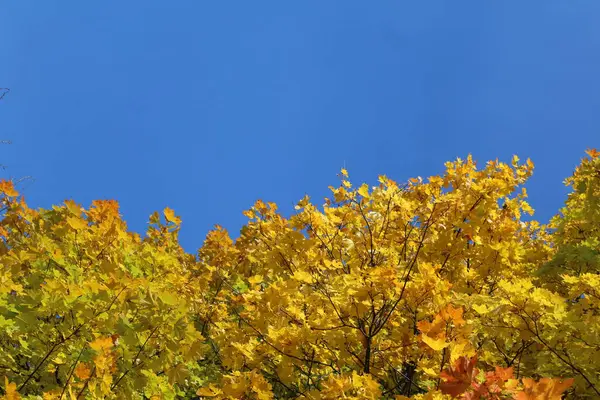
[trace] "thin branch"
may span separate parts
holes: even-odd
[[[137,353],[134,357],[132,361],[132,368],[130,368],[123,372],[121,375],[115,382],[111,387],[112,391],[120,382],[130,371],[136,367],[135,363],[138,358],[146,345],[150,339],[158,329],[161,325],[159,324],[153,329],[142,345]]]
[[[62,399],[68,385],[76,368],[78,362],[86,346],[83,346],[79,354],[72,367],[62,391],[60,396],[59,399],[60,400]]]
[[[107,309],[98,312],[88,320],[82,323],[70,334],[54,344],[43,358],[20,386],[17,391],[21,391],[25,386],[37,372],[40,368],[50,356],[59,346],[63,344],[69,340],[78,333],[83,327],[96,318],[101,314],[110,310],[118,298],[121,294],[127,287],[122,288],[121,290],[110,303]]]
[[[0,100],[2,100],[10,91],[10,89],[8,88],[0,88]]]

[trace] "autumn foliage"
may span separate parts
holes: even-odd
[[[382,175],[377,186],[353,186],[344,169],[330,199],[318,207],[305,196],[288,219],[279,213],[275,204],[259,201],[245,213],[249,220],[235,241],[220,226],[208,234],[197,255],[186,253],[177,242],[181,221],[170,208],[152,215],[145,237],[129,231],[114,201],[96,201],[86,210],[71,200],[50,209],[30,209],[9,180],[0,182],[2,209],[0,252],[0,373],[3,399],[164,399],[187,398],[238,399],[520,399],[600,398],[600,154],[591,149],[566,184],[572,189],[564,207],[546,226],[523,216],[532,213],[524,186],[534,166],[515,157],[510,164],[493,161],[479,169],[471,158],[447,163],[444,174],[399,184]]]

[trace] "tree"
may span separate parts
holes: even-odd
[[[518,376],[551,372],[548,367],[530,362],[541,341],[515,323],[503,331],[488,323],[485,316],[493,305],[511,309],[513,298],[529,290],[527,284],[536,267],[549,260],[551,252],[547,232],[536,222],[522,222],[520,214],[534,212],[525,200],[526,192],[515,193],[531,174],[534,165],[529,161],[521,166],[515,157],[511,166],[493,161],[480,171],[470,157],[446,165],[446,173],[425,182],[419,177],[402,186],[382,176],[379,186],[371,189],[366,184],[354,189],[342,169],[342,181],[321,211],[305,198],[297,205],[298,213],[288,220],[277,213],[275,204],[259,202],[246,213],[251,220],[234,246],[219,229],[210,235],[199,255],[207,270],[222,272],[214,286],[221,288],[223,280],[230,283],[230,297],[223,300],[230,310],[222,320],[209,319],[211,336],[218,344],[223,364],[233,370],[259,370],[271,381],[278,396],[299,396],[318,393],[324,382],[356,372],[368,374],[382,395],[402,394],[406,396],[440,388],[439,372],[458,360],[479,354],[482,365],[516,367]],[[567,372],[552,360],[562,374]]]
[[[523,212],[532,214],[523,185],[534,169],[532,163],[513,158],[511,165],[494,161],[479,170],[471,157],[446,164],[446,173],[424,180],[416,177],[401,185],[382,175],[378,187],[353,186],[345,169],[340,174],[341,181],[320,209],[306,197],[297,204],[296,213],[287,219],[277,212],[276,204],[259,201],[244,214],[250,219],[235,242],[220,226],[209,233],[197,256],[186,254],[177,242],[180,220],[171,209],[152,216],[145,238],[128,231],[114,201],[95,202],[87,211],[71,201],[48,210],[31,210],[9,182],[2,182],[4,213],[0,226],[0,279],[0,374],[6,375],[5,396],[32,396],[45,393],[46,398],[253,398],[376,399],[382,398],[559,399],[564,391],[575,398],[596,397],[600,388],[600,319],[598,311],[600,156],[591,150],[568,182],[574,189],[562,211],[548,226],[522,219]]]
[[[22,201],[10,183],[3,182],[2,190],[5,213],[0,230],[4,239],[0,246],[2,285],[0,292],[0,370],[23,396],[45,393],[45,398],[74,398],[84,394],[90,398],[101,398],[109,394],[121,398],[136,398],[135,394],[146,393],[172,398],[176,395],[185,395],[187,376],[199,368],[197,361],[204,350],[203,338],[194,326],[194,316],[190,313],[189,270],[194,266],[194,257],[184,253],[177,243],[178,220],[168,208],[164,213],[166,222],[161,223],[158,214],[153,215],[147,237],[143,240],[136,234],[127,232],[125,223],[120,219],[117,204],[112,201],[97,201],[86,211],[72,201],[50,210],[32,210]]]

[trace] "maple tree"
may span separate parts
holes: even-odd
[[[114,201],[95,201],[88,210],[71,201],[49,209],[32,210],[9,181],[1,181],[0,264],[0,374],[6,377],[2,390],[5,399],[150,398],[272,399],[277,398],[338,399],[527,399],[594,398],[600,397],[600,154],[592,149],[566,182],[572,189],[564,208],[546,226],[522,216],[532,214],[524,184],[533,171],[533,163],[515,158],[509,164],[493,161],[479,169],[471,157],[447,163],[444,174],[399,184],[382,175],[376,187],[353,186],[345,169],[340,172],[341,183],[320,208],[305,197],[297,204],[294,216],[282,217],[275,204],[259,201],[244,214],[250,219],[235,241],[220,226],[210,232],[196,255],[186,253],[177,242],[181,221],[170,208],[152,215],[145,237],[129,231]]]

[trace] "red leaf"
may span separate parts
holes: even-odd
[[[444,394],[448,394],[454,397],[457,397],[464,393],[472,384],[476,375],[478,374],[478,370],[474,368],[478,358],[475,356],[469,360],[465,357],[460,357],[452,367],[441,372],[440,376],[445,381],[440,384],[440,389]]]

